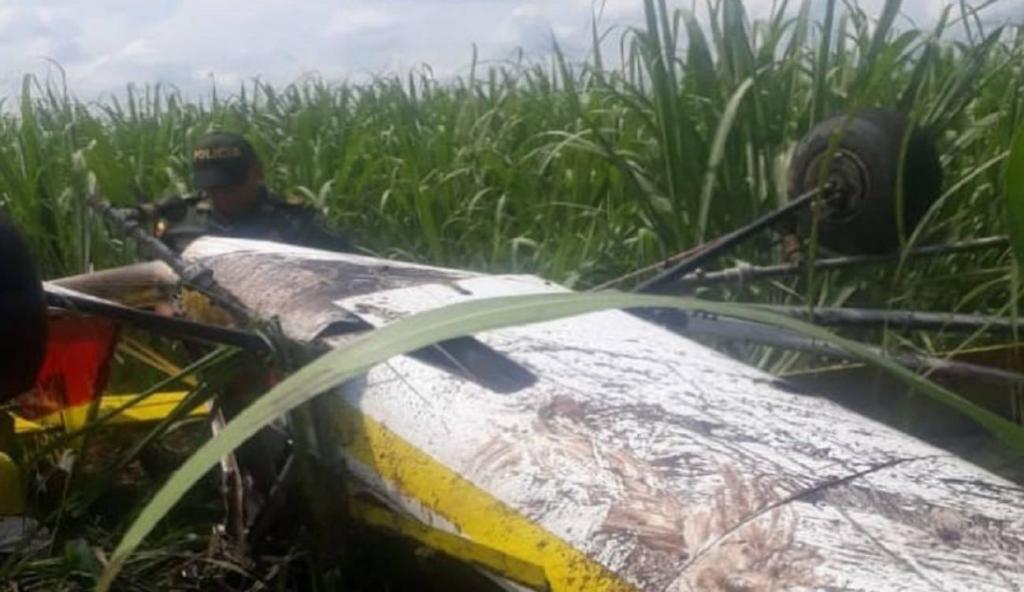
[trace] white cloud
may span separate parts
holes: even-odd
[[[354,77],[384,71],[402,71],[427,63],[441,76],[463,71],[469,64],[474,43],[482,60],[507,59],[520,47],[533,56],[549,52],[553,33],[566,53],[579,56],[591,49],[591,16],[600,8],[603,28],[642,23],[643,0],[453,0],[165,0],[95,0],[87,4],[61,0],[0,0],[0,96],[16,95],[22,74],[50,72],[46,57],[58,61],[66,71],[73,92],[84,98],[123,90],[127,84],[168,83],[195,94],[207,90],[211,74],[225,88],[254,77],[282,84],[314,71],[327,78]],[[943,3],[938,0],[904,0],[904,12],[921,26],[935,19]],[[999,0],[986,17],[989,24],[1010,19],[1024,22],[1024,0]],[[751,16],[765,16],[773,4],[772,0],[746,0]],[[877,11],[885,0],[861,0],[870,11]],[[690,0],[669,0],[671,6],[690,6]]]
[[[396,19],[393,15],[378,8],[368,7],[351,7],[337,10],[331,17],[331,21],[327,28],[329,35],[344,35],[358,33],[368,30],[380,29],[396,24]]]

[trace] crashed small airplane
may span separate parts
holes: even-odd
[[[562,591],[619,590],[1003,590],[1024,588],[1024,487],[980,466],[835,403],[821,393],[799,392],[783,381],[692,340],[683,321],[675,324],[631,311],[605,311],[454,339],[392,360],[316,399],[316,429],[330,435],[331,449],[318,460],[325,472],[343,477],[353,518],[403,535],[474,566],[501,588]],[[242,239],[203,237],[190,244],[175,271],[158,263],[144,266],[157,285],[176,285],[183,269],[200,270],[247,316],[278,323],[284,339],[324,350],[419,312],[488,297],[568,292],[552,282],[531,275],[492,275]],[[101,293],[86,277],[48,283],[51,303],[133,323],[128,294]],[[260,341],[244,331],[167,320],[169,329],[187,337],[257,348]]]

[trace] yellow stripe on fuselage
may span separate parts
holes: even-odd
[[[511,580],[536,590],[548,590],[548,584],[546,574],[542,568],[482,545],[459,535],[431,527],[414,518],[365,503],[359,500],[353,500],[352,513],[361,522],[411,538],[452,557],[456,557],[475,565],[484,567]]]
[[[480,544],[543,569],[554,592],[580,591],[631,591],[635,588],[577,549],[401,438],[382,424],[342,403],[342,416],[337,424],[344,436],[347,449],[353,457],[401,490],[456,526],[462,535]]]
[[[113,425],[155,422],[166,418],[182,401],[188,395],[187,391],[154,393],[143,401],[112,417],[109,423]],[[69,414],[77,415],[87,411],[88,405],[50,414],[41,418],[30,420],[15,416],[15,434],[24,434],[40,432],[74,423],[79,423],[78,418],[69,422]],[[139,395],[104,395],[101,400],[99,414],[101,416],[122,406]],[[201,405],[190,414],[191,416],[203,415],[209,412],[208,405]]]

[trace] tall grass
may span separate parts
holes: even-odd
[[[467,75],[439,81],[426,71],[384,76],[363,85],[309,79],[280,89],[254,80],[227,95],[219,88],[195,103],[162,86],[129,87],[123,96],[92,103],[80,101],[59,81],[26,77],[16,112],[0,115],[0,197],[29,234],[49,275],[77,272],[130,257],[85,212],[82,196],[99,189],[115,202],[130,203],[188,189],[188,147],[201,133],[219,127],[248,134],[266,161],[271,186],[318,205],[368,252],[492,271],[527,271],[580,287],[590,286],[704,242],[783,202],[787,151],[819,118],[860,106],[901,107],[930,129],[938,143],[946,173],[946,194],[911,240],[914,244],[1005,233],[999,187],[1011,133],[1024,119],[1024,28],[985,29],[953,2],[934,26],[924,31],[895,26],[902,3],[890,0],[879,15],[869,14],[854,2],[825,1],[822,21],[811,19],[812,2],[779,2],[767,19],[751,20],[741,0],[712,0],[707,21],[659,0],[644,0],[645,27],[606,36],[595,26],[593,49],[585,60],[574,63],[557,50],[549,60],[472,65]],[[1004,253],[910,262],[899,270],[856,271],[718,291],[719,297],[833,304],[864,302],[998,312],[1008,304],[1009,263]],[[746,260],[771,258],[771,237],[735,253]]]

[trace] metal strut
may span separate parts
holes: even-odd
[[[633,291],[640,292],[655,292],[698,268],[702,265],[751,238],[755,234],[780,219],[808,205],[815,198],[828,189],[827,185],[804,193],[783,206],[734,231],[720,237],[710,244],[682,260],[658,275],[638,285]]]
[[[994,236],[942,245],[933,245],[912,249],[903,253],[895,253],[879,255],[866,255],[837,257],[816,260],[811,266],[803,263],[760,266],[739,266],[708,273],[692,273],[676,280],[673,286],[683,288],[741,282],[794,275],[806,272],[809,267],[819,271],[829,271],[858,266],[885,264],[899,259],[917,259],[993,249],[1005,248],[1009,246],[1009,238],[1005,236]]]
[[[773,312],[806,320],[818,325],[827,326],[857,328],[874,328],[885,326],[894,329],[932,331],[965,332],[984,331],[991,334],[1012,335],[1018,328],[1018,324],[1008,318],[981,315],[944,313],[922,311],[824,307],[811,310],[802,306],[761,305],[756,303],[749,303],[753,306]]]

